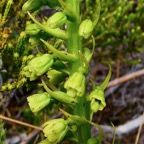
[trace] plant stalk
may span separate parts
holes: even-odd
[[[80,21],[80,1],[78,0],[66,0],[66,4],[70,7],[73,12],[76,13],[78,20],[76,21],[68,21],[67,24],[67,29],[69,38],[66,40],[66,44],[68,52],[75,55],[77,57],[77,61],[72,63],[71,64],[70,74],[73,74],[74,72],[79,70],[79,68],[83,66],[83,60],[81,56],[80,55],[80,51],[82,54],[82,39],[79,35],[78,33],[79,29]],[[86,99],[86,91],[85,93],[82,97],[78,97],[78,105],[77,103],[74,109],[74,114],[79,116],[88,120],[90,119],[90,106]],[[88,139],[91,137],[90,130],[90,124],[82,124],[77,126],[77,130],[78,134],[79,144],[86,144]]]

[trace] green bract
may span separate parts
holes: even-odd
[[[24,70],[24,72],[25,76],[30,78],[31,81],[34,80],[39,76],[43,74],[48,71],[48,69],[52,66],[53,62],[53,58],[52,55],[47,54],[43,54],[45,55],[38,56],[34,58],[29,62],[27,66],[25,66],[23,70]]]
[[[93,30],[93,22],[89,19],[87,19],[81,22],[83,23],[80,24],[79,31],[79,35],[85,38],[85,39],[90,38],[88,37],[92,34]]]
[[[72,97],[78,96],[82,97],[80,96],[83,96],[85,89],[85,76],[83,74],[79,72],[76,72],[72,74],[65,83],[64,86],[66,88],[67,92],[68,95]]]
[[[66,121],[64,119],[61,118],[57,119],[49,120],[48,122],[44,123],[43,128],[44,128],[43,131],[45,135],[46,138],[47,136],[48,141],[55,144],[59,143],[65,136],[68,130],[68,126]]]
[[[34,35],[38,34],[40,30],[36,24],[28,24],[26,27],[25,32],[30,35]]]
[[[84,48],[84,55],[87,61],[90,62],[90,61],[92,57],[92,53],[88,48]]]
[[[49,78],[49,81],[53,84],[57,84],[63,81],[65,77],[65,74],[56,70],[52,69],[53,70],[49,70],[47,74]]]
[[[68,97],[70,96],[65,93],[61,91],[54,91],[53,93],[55,96],[52,95],[54,98],[64,103],[69,104],[69,106],[74,104],[77,103],[77,99],[76,101],[73,97]]]
[[[39,9],[42,5],[42,1],[40,0],[30,0],[26,1],[22,8],[23,11],[28,11],[33,12]]]
[[[90,103],[91,108],[92,112],[97,112],[98,110],[102,111],[100,110],[104,110],[103,109],[106,105],[104,96],[104,92],[102,88],[99,86],[95,87],[95,88],[90,94],[88,97],[91,102]]]
[[[67,18],[64,12],[57,12],[51,16],[47,21],[46,25],[49,27],[55,29],[53,28],[58,28],[64,24],[66,22]]]
[[[40,111],[50,103],[50,96],[47,92],[43,92],[45,93],[35,94],[33,95],[28,97],[28,99],[27,97],[28,103],[32,112],[34,113],[38,113]]]

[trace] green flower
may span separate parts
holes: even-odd
[[[48,141],[50,140],[46,139],[42,141],[37,144],[54,144],[52,143]]]
[[[48,141],[52,143],[56,144],[60,142],[61,142],[61,141],[65,136],[68,130],[68,125],[66,121],[64,119],[61,118],[57,119],[49,120],[48,122],[44,123],[43,128],[44,128],[43,131],[46,138],[47,136]]]
[[[34,80],[39,76],[43,74],[48,71],[48,69],[52,66],[53,62],[53,56],[52,56],[48,54],[43,54],[45,55],[38,56],[29,61],[28,65],[24,67],[24,70],[23,68],[25,76],[30,78],[31,81]]]
[[[89,19],[87,19],[81,22],[83,23],[80,24],[79,31],[79,35],[85,38],[86,39],[92,34],[93,30],[93,22]]]
[[[103,89],[99,86],[97,86],[90,94],[88,97],[91,102],[90,103],[91,108],[92,112],[97,112],[99,109],[100,111],[103,110],[106,105],[105,98],[104,97],[104,93]]]
[[[64,86],[66,88],[67,92],[68,95],[72,97],[79,96],[83,96],[83,95],[85,91],[85,77],[82,73],[78,72],[76,72],[72,74],[65,83]]]
[[[31,110],[33,113],[38,113],[40,111],[50,103],[50,95],[46,92],[39,94],[35,94],[33,95],[28,97],[27,100]]]
[[[57,12],[51,16],[47,21],[46,25],[49,27],[55,29],[53,28],[58,28],[63,25],[64,25],[65,21],[66,23],[67,18],[65,14],[66,13],[61,12]]]
[[[25,32],[29,35],[34,35],[38,34],[40,30],[36,24],[28,24],[26,27]]]

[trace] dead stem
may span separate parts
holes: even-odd
[[[113,80],[108,83],[107,88],[110,88],[111,87],[125,82],[138,77],[144,75],[144,69],[140,69],[142,70],[139,70],[135,72],[128,74],[119,78],[117,78]]]
[[[42,128],[40,127],[35,126],[27,123],[23,122],[10,118],[0,115],[0,118],[5,120],[19,124],[25,126],[30,127],[35,129],[42,130]]]

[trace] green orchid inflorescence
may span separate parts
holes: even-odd
[[[43,124],[43,128],[44,136],[47,138],[38,144],[57,144],[69,140],[81,144],[86,144],[91,142],[100,144],[102,140],[103,133],[101,127],[91,121],[92,119],[93,113],[99,110],[103,110],[106,105],[104,94],[104,90],[110,78],[111,74],[111,70],[110,66],[108,75],[102,84],[99,86],[94,87],[92,91],[88,93],[86,91],[86,78],[88,74],[89,70],[89,63],[92,57],[94,51],[95,45],[94,37],[92,35],[94,29],[98,21],[99,15],[94,19],[92,18],[84,18],[80,12],[80,6],[82,2],[81,0],[65,0],[67,1],[61,0],[55,1],[45,0],[39,1],[41,0],[28,0],[23,6],[23,11],[28,13],[30,20],[26,24],[25,32],[29,38],[29,42],[34,48],[36,47],[37,54],[29,58],[24,56],[23,60],[23,64],[22,69],[20,75],[21,78],[17,86],[19,87],[29,80],[34,81],[38,79],[41,80],[41,84],[39,84],[39,88],[40,92],[32,95],[27,98],[29,106],[32,112],[37,115],[45,109],[50,108],[55,104],[57,104],[59,109],[65,117],[49,120]],[[56,12],[48,17],[42,17],[41,21],[36,18],[40,11],[43,6],[47,6],[50,8],[55,8]],[[92,51],[87,48],[83,46],[83,40],[87,39],[92,38],[93,43],[93,47]],[[90,125],[92,125],[98,128],[100,132],[96,138],[91,138]],[[100,15],[100,2],[101,1],[97,0],[97,7],[99,11],[97,11]]]

